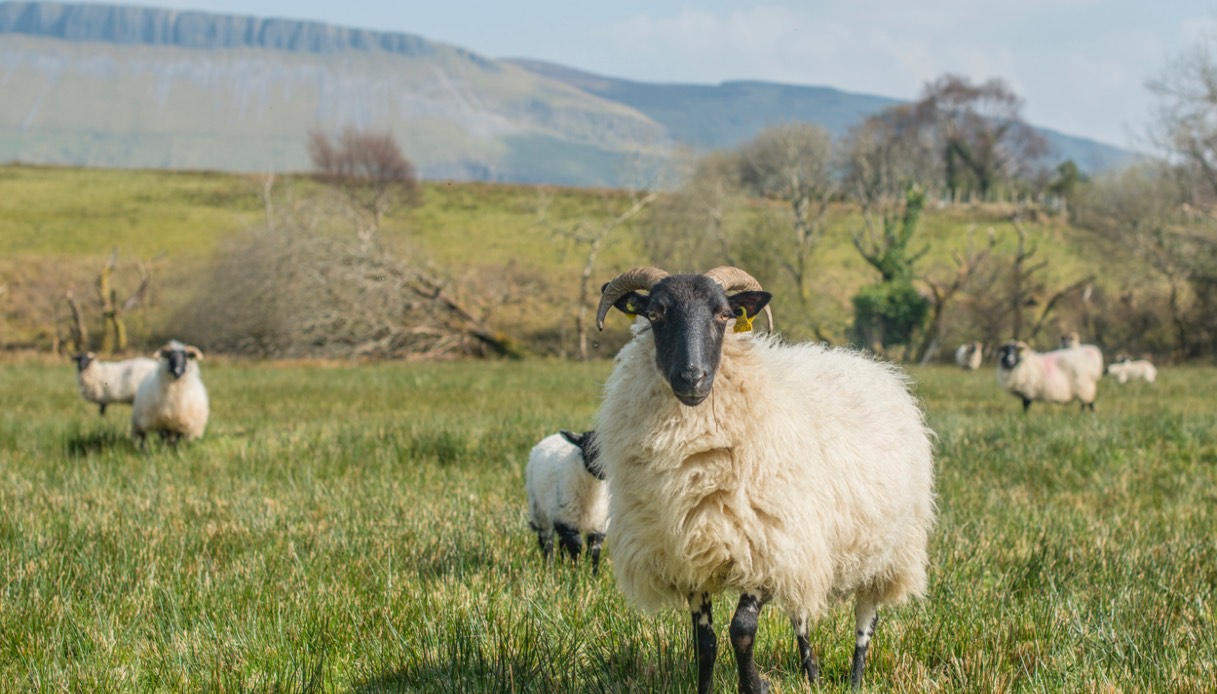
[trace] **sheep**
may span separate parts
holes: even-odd
[[[860,686],[879,608],[925,592],[927,543],[934,516],[931,435],[905,376],[894,367],[853,351],[812,344],[785,345],[776,335],[750,335],[751,320],[772,298],[753,277],[738,268],[723,266],[701,275],[667,273],[654,267],[633,268],[604,285],[596,319],[600,330],[611,307],[636,318],[632,340],[620,350],[606,385],[595,427],[601,463],[608,480],[614,573],[625,595],[644,610],[686,606],[693,620],[699,692],[709,692],[718,645],[711,619],[712,595],[728,589],[742,593],[729,628],[742,693],[767,690],[752,657],[760,608],[772,600],[787,612],[794,626],[802,673],[813,687],[819,679],[819,665],[808,638],[810,621],[825,614],[833,603],[854,597],[856,629],[850,684]]]
[[[99,405],[99,415],[104,416],[108,405],[115,403],[132,404],[136,391],[144,377],[157,368],[157,361],[146,357],[140,357],[114,362],[106,362],[98,360],[93,352],[80,353],[74,357],[77,368],[77,379],[81,394],[85,400]]]
[[[157,353],[160,361],[157,369],[140,384],[134,399],[132,418],[132,431],[141,449],[145,449],[147,433],[157,431],[162,438],[176,445],[180,439],[192,440],[203,436],[209,416],[208,394],[201,378],[198,362],[204,357],[196,347],[173,340],[162,347]]]
[[[1149,383],[1154,383],[1156,379],[1156,369],[1152,363],[1146,360],[1130,360],[1126,358],[1109,365],[1106,370],[1107,374],[1114,376],[1119,384],[1124,384],[1131,380],[1142,379]]]
[[[1072,331],[1061,336],[1059,346],[1059,350],[1072,349],[1079,349],[1084,351],[1092,362],[1094,368],[1100,375],[1104,372],[1103,361],[1102,351],[1095,345],[1081,343],[1079,335],[1076,331]]]
[[[1097,367],[1093,351],[1086,349],[1087,345],[1075,348],[1054,350],[1044,353],[1035,352],[1024,341],[1011,341],[998,348],[997,380],[1003,388],[1022,399],[1025,414],[1033,401],[1065,403],[1078,399],[1083,410],[1088,409],[1093,412],[1098,380],[1102,376],[1101,355]]]
[[[525,474],[530,513],[530,526],[536,533],[542,554],[548,563],[553,554],[553,532],[557,532],[561,548],[574,562],[578,560],[582,547],[581,533],[586,535],[593,575],[598,574],[601,550],[608,524],[608,501],[604,475],[598,464],[594,431],[588,431],[581,434],[563,430],[543,439],[531,450]]]
[[[955,355],[955,361],[958,366],[965,370],[976,370],[980,368],[983,356],[983,343],[974,341],[966,343],[957,348]]]

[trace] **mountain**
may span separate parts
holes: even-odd
[[[526,59],[508,59],[512,63],[538,74],[556,79],[581,90],[633,108],[662,124],[675,140],[699,149],[714,149],[730,147],[752,138],[764,127],[795,121],[817,123],[836,136],[844,135],[851,126],[873,113],[904,102],[886,97],[852,93],[826,87],[801,86],[754,81],[732,81],[714,85],[658,84],[637,82],[601,76],[546,62]],[[1126,164],[1134,155],[1127,150],[1089,139],[1068,135],[1046,128],[1035,129],[1047,139],[1057,161],[1072,159],[1084,171],[1093,173]]]
[[[620,185],[630,162],[659,162],[673,142],[708,149],[732,146],[751,138],[766,125],[794,120],[814,121],[839,134],[860,118],[897,101],[825,88],[734,81],[718,85],[650,84],[602,77],[536,61],[491,59],[471,51],[412,35],[347,28],[314,22],[135,7],[41,2],[0,3],[0,161],[130,167],[292,171],[309,167],[305,143],[310,129],[336,130],[348,126],[391,129],[422,176],[433,179],[492,180],[588,185]],[[1053,140],[1061,152],[1092,172],[1129,155],[1101,143],[1060,135]]]

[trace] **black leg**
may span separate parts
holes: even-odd
[[[582,539],[577,529],[563,523],[555,523],[554,527],[559,537],[560,548],[574,561],[577,561],[582,550]]]
[[[106,403],[100,403],[99,406],[99,415],[104,417],[106,409],[107,405]]]
[[[712,683],[713,669],[717,653],[717,643],[712,621],[712,604],[708,593],[701,593],[689,598],[691,612],[694,631],[694,639],[698,672],[698,694],[707,694],[711,691]]]
[[[855,608],[856,628],[856,640],[852,663],[851,676],[851,689],[856,689],[861,686],[864,674],[866,654],[877,625],[878,617],[876,605],[868,600],[859,599]]]
[[[141,452],[146,452],[146,432],[138,431],[134,433],[137,442],[138,448]]]
[[[547,565],[551,563],[553,551],[553,536],[552,529],[540,527],[534,523],[530,521],[530,527],[537,533],[538,544]]]
[[[1022,400],[1023,402],[1023,410],[1025,414],[1028,412],[1030,405],[1031,407],[1032,400],[1024,397]]]
[[[739,694],[763,694],[768,691],[768,684],[759,676],[753,656],[753,650],[760,612],[763,602],[758,595],[743,592],[729,627],[730,638],[736,659],[739,677]]]
[[[809,639],[809,624],[807,618],[792,617],[792,622],[795,630],[799,656],[800,666],[806,677],[810,686],[814,688],[818,685],[819,677],[819,668],[817,656],[811,647]]]
[[[603,533],[589,533],[587,536],[587,543],[592,563],[592,570],[593,576],[598,575],[598,570],[600,559],[601,550],[605,536]]]

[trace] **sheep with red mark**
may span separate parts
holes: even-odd
[[[1098,382],[1103,373],[1100,354],[1097,360],[1093,351],[1086,349],[1087,345],[1041,353],[1034,350],[1023,341],[1011,341],[1001,346],[997,353],[997,380],[1002,387],[1022,400],[1025,414],[1034,401],[1068,403],[1077,399],[1083,409],[1094,411]]]

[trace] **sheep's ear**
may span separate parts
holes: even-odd
[[[203,355],[199,349],[192,346],[188,346],[184,349],[188,359],[203,360]]]
[[[614,307],[626,314],[633,317],[646,312],[649,305],[650,297],[637,292],[631,291],[623,296],[614,303]]]
[[[583,439],[582,435],[576,433],[568,430],[560,430],[560,435],[572,444],[581,448],[583,444]]]
[[[769,292],[763,291],[743,291],[727,297],[734,314],[738,317],[745,315],[749,317],[756,317],[771,300],[773,295]]]

